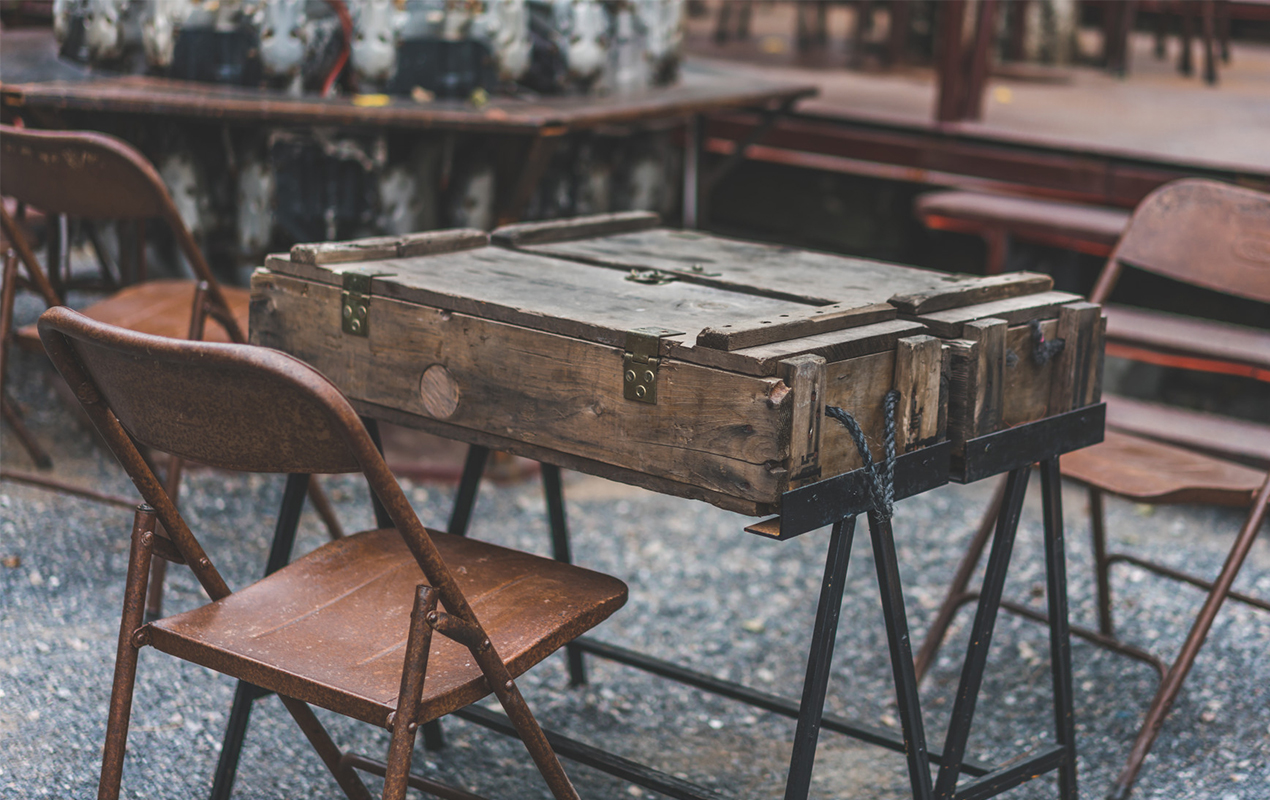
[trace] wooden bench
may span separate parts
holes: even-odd
[[[1059,201],[955,190],[930,192],[917,198],[915,205],[915,213],[927,228],[977,235],[983,239],[987,247],[986,274],[999,274],[1004,269],[1010,239],[1058,247],[1102,257],[1109,256],[1129,221],[1130,212]]]

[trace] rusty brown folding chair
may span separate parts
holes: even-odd
[[[1270,490],[1270,425],[1110,395],[1103,395],[1108,404],[1106,442],[1061,457],[1061,474],[1086,486],[1089,492],[1099,619],[1098,631],[1073,626],[1072,634],[1154,666],[1160,672],[1160,684],[1123,769],[1108,796],[1126,798],[1226,597],[1270,611],[1270,601],[1231,590],[1233,583],[1266,516]],[[1182,180],[1161,187],[1142,201],[1100,275],[1090,300],[1105,305],[1107,355],[1170,367],[1234,375],[1270,383],[1270,331],[1107,303],[1125,267],[1240,298],[1266,310],[1261,319],[1270,319],[1270,195],[1205,180]],[[1208,580],[1125,553],[1108,553],[1103,508],[1104,492],[1150,504],[1216,504],[1250,509],[1216,580]],[[1116,637],[1112,616],[1110,567],[1116,563],[1129,563],[1208,592],[1180,651],[1171,664]],[[974,597],[966,588],[989,536],[1000,500],[1000,489],[958,569],[949,592],[916,658],[919,677],[929,668],[959,606]],[[1035,619],[1044,617],[1025,606],[1003,602],[1002,607]]]
[[[417,727],[495,693],[556,798],[578,797],[513,679],[623,606],[628,591],[621,581],[603,574],[481,542],[424,529],[355,411],[335,386],[309,366],[279,351],[247,346],[193,342],[149,336],[102,324],[63,306],[43,313],[38,326],[47,352],[147,503],[135,516],[98,798],[118,798],[139,648],[149,646],[277,693],[349,798],[370,797],[353,768],[369,761],[341,753],[310,710],[309,703],[391,730],[383,797],[403,798],[408,782],[430,791],[446,788],[408,772]],[[247,588],[231,592],[138,449],[144,446],[221,468],[252,472],[363,473],[396,527],[367,531],[332,541]],[[190,567],[212,602],[145,625],[142,617],[152,554]]]
[[[219,285],[156,170],[143,155],[126,143],[108,135],[86,132],[52,132],[0,126],[0,194],[17,200],[20,208],[37,208],[51,219],[61,216],[84,220],[110,220],[133,223],[131,275],[120,274],[123,287],[81,310],[93,319],[151,335],[228,342],[246,342],[250,294],[246,289]],[[50,306],[63,302],[49,276],[61,270],[63,265],[51,264],[43,271],[20,223],[0,208],[4,236],[15,252],[6,255],[0,324],[0,384],[2,390],[10,338],[25,349],[40,352],[39,338],[34,323],[12,332],[13,304],[19,265],[25,269],[25,281]],[[194,274],[194,279],[148,279],[145,255],[145,222],[156,217],[165,222]],[[118,499],[39,475],[4,471],[0,477],[112,502]],[[16,408],[4,400],[4,417],[38,466],[47,467],[52,463],[23,425]],[[339,523],[317,484],[310,483],[310,497],[333,539],[342,534]],[[156,562],[148,612],[153,616],[160,614],[164,562]],[[167,485],[175,497],[183,464],[173,457],[167,465]],[[205,322],[209,317],[219,324],[206,329]]]

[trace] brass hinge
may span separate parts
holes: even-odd
[[[645,327],[626,332],[625,351],[623,362],[623,375],[624,397],[629,400],[650,404],[657,404],[658,373],[661,360],[660,355],[660,340],[664,337],[682,334],[682,332],[656,327]]]
[[[349,271],[342,274],[341,314],[342,332],[352,335],[364,337],[368,336],[369,320],[369,306],[371,290],[372,275]]]

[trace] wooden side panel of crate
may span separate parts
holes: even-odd
[[[1043,362],[1035,351],[1034,334],[1029,324],[1005,327],[1001,320],[979,320],[965,324],[965,338],[945,343],[945,366],[949,381],[949,438],[956,443],[1095,403],[1100,399],[1104,325],[1099,306],[1079,301],[1059,308],[1059,318],[1038,322],[1042,341],[1064,340],[1063,349]]]
[[[530,442],[535,445],[699,486],[713,492],[763,503],[774,503],[785,486],[792,404],[778,379],[749,377],[669,360],[660,369],[658,405],[646,405],[623,399],[621,349],[382,297],[372,297],[370,337],[345,336],[339,328],[340,288],[263,271],[253,278],[252,342],[282,349],[316,366],[350,397],[428,417],[436,415],[437,380],[449,379],[457,396],[446,423]],[[424,382],[424,373],[438,364],[446,374]]]
[[[900,454],[944,438],[945,417],[941,412],[941,342],[933,337],[917,336],[900,340],[896,350],[828,364],[826,372],[825,404],[843,408],[855,418],[864,432],[875,462],[884,458],[884,396],[892,387],[901,391],[897,412],[896,451]],[[860,468],[862,460],[847,430],[837,421],[826,418],[822,424],[820,457],[823,478]]]

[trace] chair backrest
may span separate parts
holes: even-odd
[[[161,178],[149,161],[131,146],[113,137],[101,133],[40,131],[0,125],[0,193],[40,209],[46,213],[91,219],[134,219],[171,216],[176,210]]]
[[[14,198],[48,214],[89,219],[136,220],[158,217],[167,222],[179,248],[199,280],[208,283],[208,295],[218,307],[228,312],[229,304],[159,175],[149,161],[132,146],[112,136],[91,132],[43,131],[0,125],[0,194]],[[5,234],[15,240],[16,247],[32,276],[40,271],[30,247],[6,214]],[[234,340],[245,341],[244,333],[230,312],[221,320]]]
[[[1089,300],[1105,304],[1125,264],[1185,283],[1270,304],[1270,195],[1210,180],[1186,179],[1168,183],[1148,195],[1137,207],[1126,230],[1101,273]]]
[[[449,611],[474,620],[459,589],[353,408],[332,383],[311,367],[285,353],[255,346],[198,342],[146,335],[98,322],[61,305],[47,310],[39,319],[39,332],[46,351],[144,498],[155,510],[174,544],[214,600],[230,592],[138,450],[137,443],[213,466],[249,472],[362,472]]]

